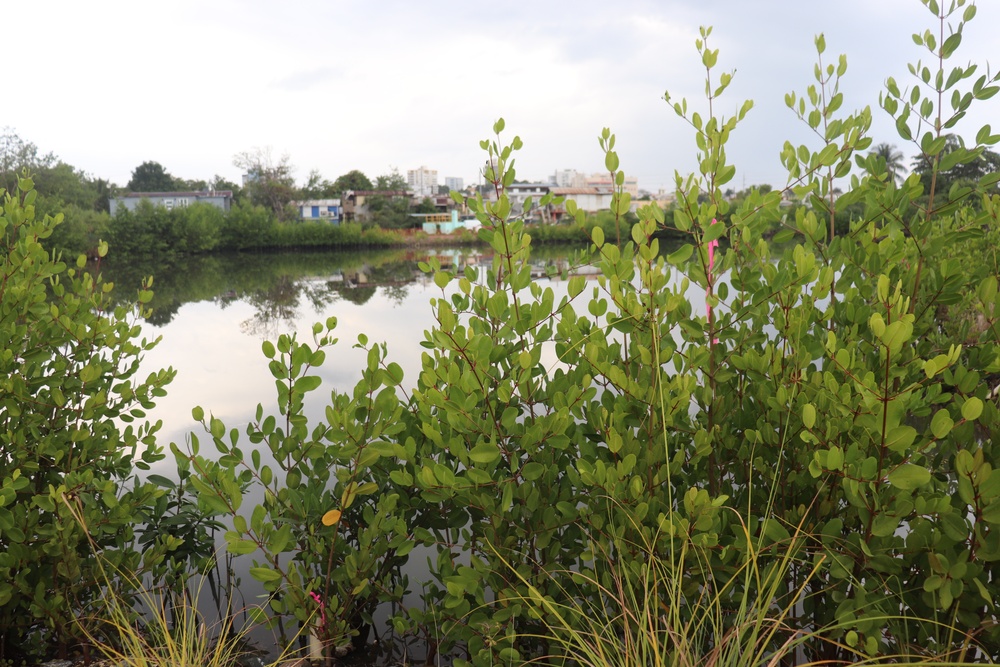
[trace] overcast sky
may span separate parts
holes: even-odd
[[[615,131],[622,168],[648,190],[672,185],[674,171],[691,172],[696,152],[692,132],[661,99],[667,88],[676,100],[685,95],[694,109],[703,107],[703,72],[694,45],[700,25],[714,25],[710,46],[720,49],[719,71],[737,69],[733,85],[717,107],[729,115],[748,97],[756,106],[734,136],[728,155],[738,169],[734,184],[786,183],[778,155],[783,141],[810,142],[810,135],[783,104],[787,91],[803,92],[813,79],[814,35],[825,32],[829,59],[846,52],[850,68],[842,84],[846,110],[871,105],[875,119],[873,138],[898,144],[908,158],[916,151],[899,140],[877,100],[887,75],[908,86],[906,64],[924,56],[910,36],[935,24],[919,0],[547,0],[505,3],[391,0],[175,0],[171,2],[35,0],[5,29],[6,74],[0,125],[93,175],[124,185],[137,164],[157,160],[173,175],[189,179],[240,178],[232,156],[257,147],[288,155],[300,183],[313,168],[330,180],[354,168],[373,177],[396,167],[403,173],[423,165],[473,183],[485,157],[478,146],[498,117],[505,117],[509,139],[518,134],[525,144],[517,160],[519,180],[543,180],[557,169],[602,170],[603,160],[596,137],[605,125]],[[1000,0],[980,0],[978,17],[968,26],[957,60],[1000,65]],[[971,138],[985,121],[1000,127],[997,97],[981,105],[958,129]]]

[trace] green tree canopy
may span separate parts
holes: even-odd
[[[964,182],[972,184],[988,174],[1000,171],[1000,154],[986,149],[979,151],[972,151],[951,168],[937,171],[935,186],[935,193],[947,193],[955,183]],[[945,145],[938,156],[920,154],[912,160],[913,171],[919,175],[924,188],[925,195],[929,194],[931,189],[932,176],[940,161],[950,154],[958,150],[965,150],[964,140],[954,134],[948,134]]]
[[[338,177],[334,182],[332,186],[332,192],[340,194],[348,190],[372,190],[374,187],[371,181],[362,171],[354,169]]]
[[[313,168],[310,172],[305,184],[301,188],[300,193],[303,199],[312,199],[329,198],[335,196],[336,192],[334,184],[322,177],[321,173],[317,170]]]
[[[418,205],[414,209],[414,213],[436,213],[437,209],[433,200],[429,197],[424,197]]]
[[[298,195],[292,175],[295,170],[286,154],[276,159],[272,156],[270,148],[256,149],[238,154],[234,157],[234,165],[241,169],[247,176],[245,189],[253,204],[263,206],[273,211],[281,218],[285,218],[285,207]]]
[[[18,175],[23,169],[27,169],[31,172],[36,172],[42,168],[51,167],[58,160],[52,152],[40,156],[37,146],[33,143],[23,140],[11,127],[5,127],[0,135],[0,186],[10,193],[15,191],[18,183]]]
[[[404,190],[408,189],[408,184],[405,178],[399,172],[397,168],[393,167],[389,173],[380,175],[376,178],[375,187],[376,190]]]
[[[145,161],[132,171],[132,176],[126,187],[130,192],[171,192],[177,190],[177,182],[165,169],[162,165],[154,161]]]

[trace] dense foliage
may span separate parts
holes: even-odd
[[[80,632],[73,620],[81,608],[98,597],[104,582],[93,555],[98,549],[111,567],[136,572],[156,564],[168,549],[179,546],[157,538],[143,557],[134,545],[135,528],[163,492],[152,485],[136,482],[135,471],[162,457],[154,439],[159,426],[142,419],[174,374],[169,370],[154,372],[144,379],[137,377],[140,356],[156,343],[140,337],[140,306],[113,305],[109,296],[111,286],[82,269],[83,259],[72,269],[42,246],[60,220],[36,215],[33,182],[22,177],[13,193],[4,194],[0,231],[0,443],[0,658],[58,648],[63,654]],[[143,288],[137,301],[146,302],[151,294]]]
[[[1000,600],[1000,408],[1000,263],[1000,197],[988,147],[1000,142],[988,125],[958,141],[967,109],[997,94],[1000,78],[951,63],[976,10],[961,0],[922,0],[935,16],[934,30],[914,36],[933,63],[915,65],[909,88],[890,78],[879,103],[927,167],[900,179],[894,152],[871,146],[872,109],[841,112],[846,57],[828,64],[824,36],[816,37],[815,83],[785,102],[815,134],[815,145],[784,145],[780,155],[799,206],[784,207],[779,193],[754,188],[732,203],[722,193],[737,173],[724,148],[754,107],[746,100],[731,117],[717,114],[733,75],[719,72],[706,28],[696,45],[706,73],[707,110],[664,97],[694,131],[700,172],[676,179],[677,205],[669,214],[649,203],[627,220],[631,205],[610,130],[598,138],[616,186],[609,219],[595,225],[567,203],[590,247],[578,260],[598,267],[596,281],[569,275],[565,297],[531,276],[532,229],[514,215],[507,193],[521,139],[504,140],[502,119],[483,145],[496,198],[471,202],[493,259],[488,267],[451,272],[431,260],[424,266],[442,292],[431,304],[437,324],[424,334],[421,372],[408,382],[384,345],[357,339],[369,356],[355,389],[330,395],[321,421],[306,416],[335,336],[335,317],[314,326],[312,342],[285,334],[261,346],[277,390],[241,434],[197,406],[206,434],[172,449],[203,519],[226,518],[228,552],[254,558],[250,574],[268,590],[267,620],[290,633],[300,624],[328,649],[363,634],[380,602],[402,604],[410,584],[398,568],[421,547],[432,568],[419,605],[401,606],[392,623],[443,651],[461,650],[460,664],[515,664],[545,652],[557,663],[569,637],[593,626],[553,626],[545,614],[579,603],[625,638],[639,623],[667,623],[657,664],[703,664],[726,647],[732,664],[812,660],[836,664],[870,658],[1000,659],[1000,632],[993,613]],[[71,492],[91,513],[86,523],[133,566],[117,507],[141,507],[146,486],[123,492],[130,470],[104,439],[136,448],[156,427],[120,430],[112,418],[142,417],[122,404],[150,401],[169,372],[141,384],[103,379],[132,368],[134,328],[102,314],[99,284],[73,272],[71,291],[48,277],[63,270],[37,244],[52,224],[33,229],[30,193],[6,203],[9,275],[2,301],[10,347],[3,358],[12,366],[0,417],[20,448],[3,459],[0,533],[9,554],[52,559],[75,534],[58,509]],[[49,581],[17,587],[23,578],[50,572],[14,565],[2,608],[19,638],[56,617],[45,605],[85,602],[90,581],[58,562]],[[615,609],[635,583],[647,583],[650,571],[668,584],[650,612],[636,619]],[[103,463],[96,491],[67,485],[81,446]],[[687,242],[664,256],[658,238],[670,229]],[[45,540],[44,557],[24,550],[37,533]],[[764,633],[751,616],[780,618]],[[219,239],[251,238],[220,225]],[[697,621],[707,602],[714,616],[708,626]],[[26,485],[26,471],[50,476]]]
[[[782,153],[794,193],[805,205],[788,214],[778,192],[751,191],[735,209],[721,194],[736,168],[726,162],[725,143],[752,108],[748,100],[732,118],[712,113],[732,74],[714,74],[718,55],[704,29],[697,48],[708,73],[709,113],[666,99],[693,127],[699,152],[700,173],[677,180],[678,203],[670,226],[655,204],[640,208],[635,226],[617,225],[620,245],[599,226],[589,229],[594,260],[601,272],[596,288],[572,277],[567,298],[531,279],[529,229],[512,212],[504,189],[515,180],[511,157],[522,142],[483,141],[498,199],[473,204],[495,257],[488,271],[455,273],[428,265],[443,293],[433,302],[437,325],[425,333],[423,369],[409,391],[385,349],[357,341],[370,351],[365,378],[351,394],[334,394],[325,423],[307,428],[300,410],[320,381],[310,371],[332,341],[329,321],[313,346],[283,337],[277,347],[266,343],[283,429],[263,407],[248,431],[249,446],[213,418],[205,423],[223,457],[219,464],[192,457],[206,472],[200,484],[202,503],[218,511],[235,512],[246,485],[264,485],[266,500],[229,535],[230,548],[258,555],[254,574],[273,592],[272,612],[303,618],[300,606],[317,589],[338,603],[319,630],[334,643],[365,617],[372,599],[399,598],[397,581],[385,575],[411,539],[435,551],[423,608],[409,608],[394,620],[399,631],[416,631],[447,646],[461,642],[472,664],[514,662],[535,650],[543,600],[591,600],[592,609],[608,609],[609,573],[642,573],[650,558],[664,564],[679,588],[670,613],[684,621],[709,594],[722,611],[716,634],[698,635],[688,645],[707,654],[731,632],[740,641],[739,616],[750,605],[786,611],[780,630],[765,638],[764,652],[790,646],[798,632],[811,637],[800,649],[811,659],[854,660],[866,656],[1000,657],[1000,635],[993,621],[1000,558],[999,414],[992,380],[1000,369],[998,266],[990,249],[998,242],[995,170],[937,192],[918,172],[899,182],[884,156],[870,150],[871,109],[841,114],[840,86],[847,60],[824,64],[825,40],[818,36],[816,83],[785,100],[817,136],[817,147],[786,145]],[[950,145],[947,135],[971,104],[997,93],[997,79],[957,66],[949,76],[921,74],[909,91],[889,80],[882,108],[895,117],[902,140],[913,141],[937,173],[973,162],[1000,139],[987,126],[976,134],[976,146]],[[942,11],[934,4],[940,34],[957,17],[947,38],[917,35],[943,73],[975,11],[959,1]],[[787,579],[773,587],[744,574],[774,561],[785,564]],[[661,257],[657,235],[673,225],[690,243]],[[623,183],[612,134],[601,135],[608,170]],[[617,221],[629,210],[630,199],[620,188],[611,207]],[[278,484],[270,453],[281,470],[294,466],[288,485]],[[846,233],[838,235],[838,212],[853,210]],[[381,525],[382,540],[368,543],[362,532]],[[951,116],[939,102],[956,90]],[[689,294],[704,294],[709,314]]]

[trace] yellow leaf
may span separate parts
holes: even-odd
[[[340,519],[342,514],[340,510],[335,509],[327,512],[323,515],[322,520],[323,525],[328,526],[332,526],[338,523]]]

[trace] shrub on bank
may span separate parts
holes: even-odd
[[[460,646],[465,664],[518,664],[532,657],[588,657],[611,645],[625,664],[739,663],[749,655],[775,662],[901,662],[931,655],[950,661],[1000,659],[1000,631],[994,623],[1000,556],[1000,482],[995,378],[1000,371],[1000,267],[987,251],[1000,242],[998,173],[941,193],[912,176],[898,185],[879,160],[859,159],[870,146],[871,109],[841,112],[837,94],[847,63],[816,67],[817,82],[789,105],[817,134],[816,145],[786,146],[781,155],[797,197],[809,203],[786,216],[775,196],[755,190],[731,207],[720,191],[736,174],[723,149],[753,107],[746,101],[732,117],[715,115],[732,75],[718,74],[708,28],[697,42],[710,102],[706,116],[666,98],[695,131],[701,171],[679,181],[672,221],[655,205],[640,207],[635,224],[623,225],[630,200],[620,188],[613,199],[614,238],[605,224],[586,227],[598,280],[572,277],[562,298],[531,276],[532,236],[502,191],[516,179],[512,163],[521,139],[504,142],[502,120],[485,146],[498,202],[471,202],[494,254],[489,267],[451,272],[432,262],[425,266],[440,289],[419,375],[407,383],[385,347],[361,337],[356,344],[369,352],[362,379],[352,391],[333,393],[322,423],[308,421],[303,407],[321,384],[318,371],[334,342],[334,320],[315,326],[313,342],[286,335],[261,346],[277,390],[241,435],[198,407],[194,412],[221,458],[205,457],[195,436],[188,451],[175,450],[207,514],[232,518],[226,549],[255,559],[250,574],[267,588],[270,622],[302,623],[328,651],[368,627],[379,602],[402,603],[408,583],[398,569],[417,544],[429,549],[432,574],[420,604],[405,608],[392,620],[397,630],[422,635],[441,652]],[[934,11],[940,32],[952,21],[948,42],[918,34],[942,75],[903,93],[891,78],[881,104],[937,169],[971,158],[1000,139],[983,127],[969,147],[944,155],[943,129],[917,134],[908,104],[959,91],[953,115],[931,103],[936,128],[952,128],[970,106],[997,93],[997,80],[963,67],[945,70],[974,11]],[[600,135],[607,169],[623,180],[613,133]],[[686,235],[687,243],[665,257],[657,238],[668,227]],[[634,644],[615,644],[648,620],[655,635]],[[847,234],[838,235],[838,213],[854,206]],[[834,185],[851,176],[850,188],[837,199]],[[821,35],[815,42],[821,62],[827,45]]]
[[[573,636],[588,638],[594,613],[607,609],[618,639],[634,617],[618,615],[623,582],[669,581],[662,608],[637,618],[664,624],[655,647],[667,663],[707,660],[727,644],[732,665],[750,655],[833,662],[931,656],[951,660],[999,656],[1000,634],[993,621],[1000,550],[1000,453],[993,444],[1000,422],[991,378],[1000,370],[1000,265],[953,253],[995,245],[1000,234],[994,190],[1000,174],[987,174],[971,188],[925,193],[917,175],[897,184],[880,161],[865,159],[872,111],[840,112],[837,89],[848,68],[843,58],[834,67],[816,66],[817,80],[805,95],[787,97],[794,113],[820,133],[815,146],[786,146],[781,156],[796,196],[809,204],[786,214],[775,195],[754,190],[732,208],[720,191],[736,174],[723,149],[753,107],[747,100],[732,117],[695,114],[685,102],[668,101],[696,132],[701,172],[679,180],[672,221],[655,205],[640,207],[635,225],[623,225],[630,198],[619,188],[613,199],[615,239],[602,224],[587,227],[599,280],[570,279],[567,296],[557,301],[551,287],[532,281],[528,256],[537,231],[513,216],[503,187],[515,181],[512,158],[522,141],[502,142],[503,121],[485,143],[498,202],[471,201],[494,255],[489,269],[452,272],[427,263],[442,294],[431,302],[437,324],[424,334],[423,368],[408,390],[384,347],[358,341],[370,354],[365,380],[348,395],[336,395],[326,422],[305,430],[300,405],[320,381],[308,366],[323,362],[316,346],[287,339],[264,350],[280,383],[278,406],[288,429],[262,418],[247,434],[298,466],[312,460],[320,477],[294,476],[294,488],[321,483],[330,494],[308,512],[281,487],[270,491],[279,499],[248,510],[265,518],[232,533],[230,542],[259,558],[255,575],[272,591],[281,616],[319,586],[340,602],[336,625],[316,629],[334,643],[359,626],[372,595],[394,600],[400,591],[382,577],[400,553],[373,549],[419,543],[432,550],[432,577],[421,605],[394,618],[396,629],[425,635],[442,652],[460,644],[472,664],[514,664],[547,651],[574,650]],[[233,508],[236,478],[277,485],[214,420],[205,424],[228,465],[211,465],[201,490],[204,501]],[[940,132],[917,134],[891,78],[882,105],[922,153],[937,158],[945,145]],[[712,110],[732,77],[718,72],[707,28],[697,42]],[[968,106],[997,92],[997,78],[978,77],[951,117],[937,107],[936,128],[958,122]],[[905,97],[949,94],[975,71],[960,68]],[[954,14],[961,1],[935,18],[958,36],[975,10]],[[943,73],[956,45],[921,37]],[[671,227],[689,241],[666,257],[660,254],[657,237]],[[1000,140],[987,126],[976,134],[977,144],[948,160],[964,160]],[[608,170],[621,177],[613,133],[600,135]],[[970,323],[958,336],[941,318],[959,303]],[[568,600],[586,610],[557,625],[550,614]],[[375,525],[387,532],[376,544],[347,531]],[[847,235],[838,235],[837,212],[855,206]],[[852,186],[837,199],[835,185],[849,175]],[[293,533],[275,544],[270,536],[280,527]],[[827,48],[822,35],[815,40],[820,62]],[[319,326],[321,348],[332,334]]]
[[[140,337],[138,322],[151,293],[143,287],[133,305],[114,305],[103,280],[83,270],[84,256],[71,268],[44,248],[62,217],[35,217],[33,182],[23,175],[16,192],[4,193],[0,221],[0,472],[0,659],[35,658],[53,651],[64,654],[83,637],[73,620],[80,607],[100,597],[103,581],[91,550],[91,541],[112,567],[140,574],[158,565],[177,544],[166,534],[152,541],[144,554],[135,547],[136,526],[144,523],[162,490],[137,480],[136,471],[163,457],[154,439],[159,426],[143,419],[174,375],[170,368],[137,377],[140,357],[156,343]],[[100,243],[96,252],[103,256],[108,247]]]

